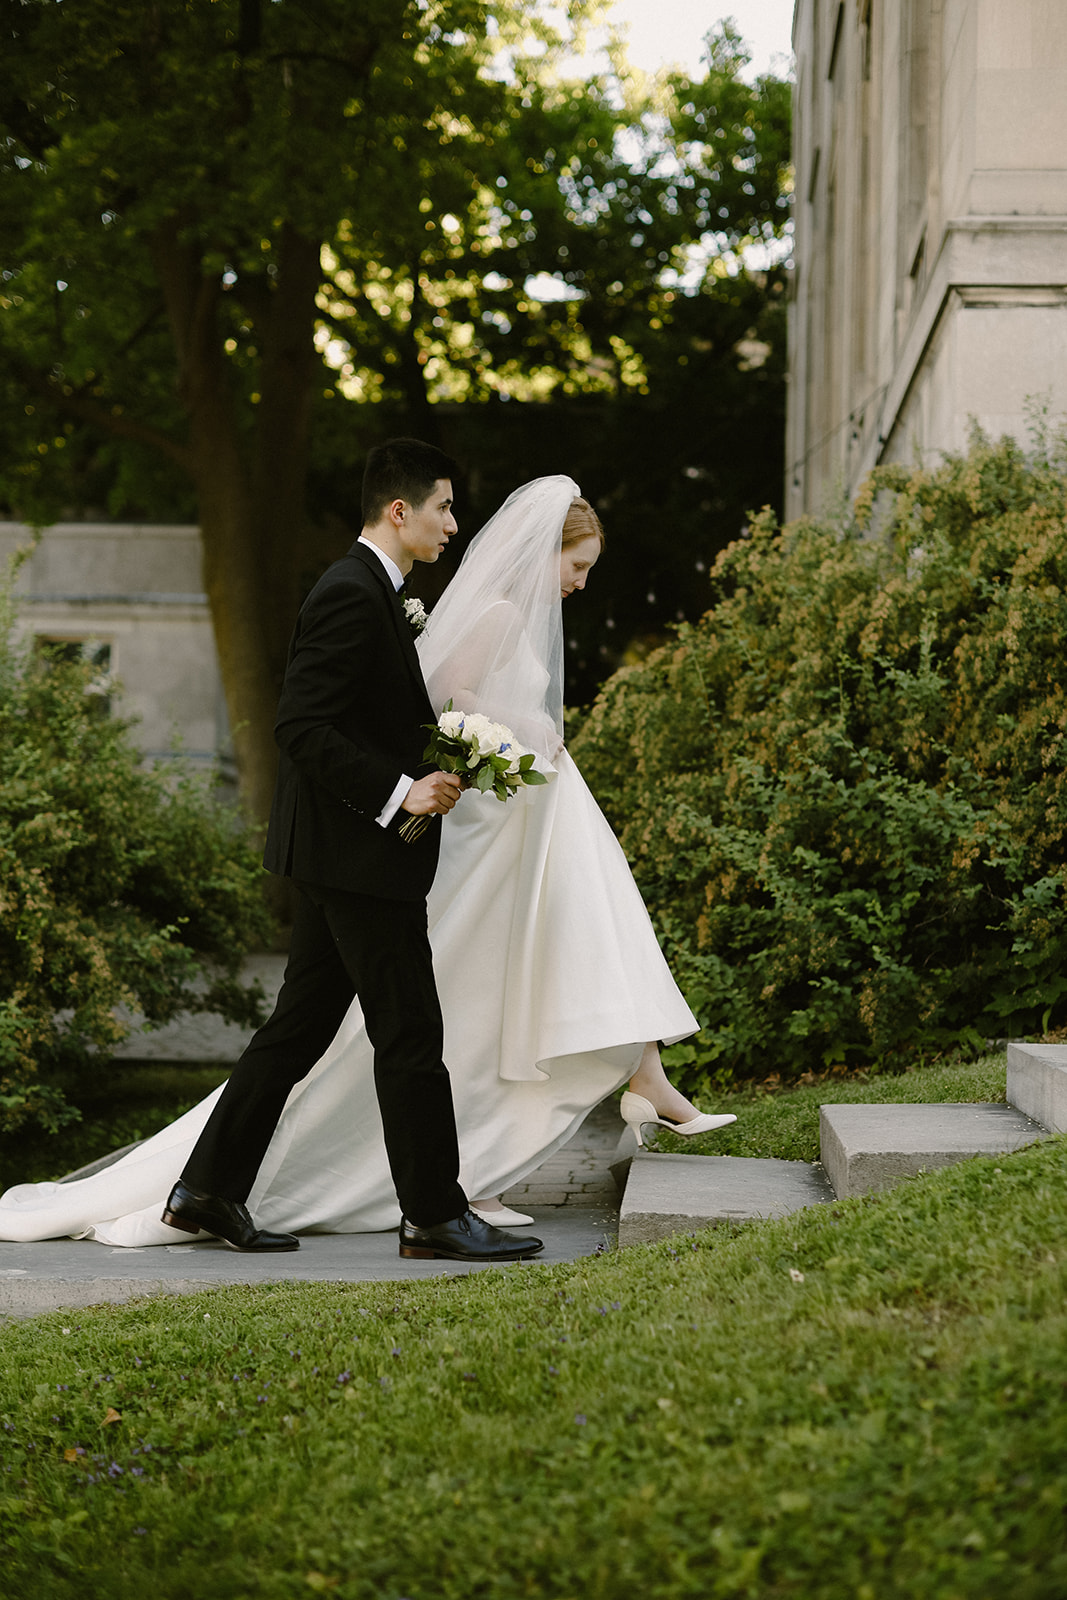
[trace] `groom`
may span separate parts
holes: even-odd
[[[293,879],[298,891],[289,959],[275,1010],[238,1061],[167,1203],[162,1221],[187,1233],[208,1232],[241,1251],[296,1250],[297,1237],[258,1229],[244,1205],[291,1089],[326,1051],[357,994],[374,1051],[374,1075],[390,1167],[401,1209],[400,1256],[505,1262],[538,1253],[542,1241],[504,1232],[475,1217],[458,1182],[459,1153],[450,1082],[442,1057],[443,1027],[427,931],[426,898],[437,864],[441,827],[432,825],[412,844],[399,835],[407,817],[446,815],[460,797],[460,779],[440,771],[423,772],[424,725],[435,720],[399,591],[414,561],[435,562],[458,527],[452,514],[453,461],[436,447],[400,438],[371,450],[363,480],[363,534],[316,584],[301,609],[292,638],[276,724],[280,763],[264,858],[267,869]]]

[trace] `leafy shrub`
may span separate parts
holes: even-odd
[[[993,445],[976,432],[970,452],[933,469],[876,468],[843,524],[805,519],[780,530],[767,512],[714,565],[714,608],[653,656],[609,680],[572,748],[619,833],[678,979],[704,1026],[699,1040],[672,1053],[693,1092],[706,1078],[794,1076],[831,1065],[899,1066],[915,1055],[1047,1026],[1067,995],[1067,907],[1064,846],[1067,823],[1067,532],[1064,473],[1046,448],[1030,460],[1010,438]]]
[[[239,984],[241,957],[271,936],[258,858],[238,816],[215,800],[202,778],[144,768],[128,737],[128,723],[101,714],[89,664],[41,660],[13,643],[11,604],[6,598],[0,623],[0,1132],[35,1123],[51,1131],[78,1117],[58,1081],[76,1071],[106,1071],[108,1054],[130,1029],[116,1008],[140,1011],[150,1023],[163,1024],[182,1010],[219,1012],[230,1021],[251,1024],[260,1017],[261,991]]]

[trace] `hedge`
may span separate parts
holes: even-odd
[[[182,772],[179,764],[147,769],[129,737],[129,723],[107,714],[90,665],[43,656],[15,642],[10,590],[0,598],[0,997],[0,1133],[34,1124],[53,1131],[79,1116],[64,1092],[74,1074],[105,1071],[113,1048],[130,1030],[123,1013],[140,1011],[152,1024],[163,1024],[181,1010],[219,1012],[229,1020],[250,1024],[260,1016],[261,991],[240,985],[242,955],[270,940],[272,931],[254,841],[234,809],[221,804],[206,781]]]
[[[693,1093],[711,1078],[797,1076],[832,1066],[900,1068],[918,1056],[1047,1028],[1064,1018],[1067,989],[1067,909],[1064,844],[1067,827],[1067,480],[1058,454],[1045,445],[1030,456],[1011,438],[992,443],[976,432],[967,455],[948,457],[938,469],[878,467],[846,515],[779,526],[766,510],[714,564],[712,609],[649,658],[614,675],[581,726],[573,751],[621,838],[676,975],[703,1024],[696,1045],[678,1046],[671,1056]]]

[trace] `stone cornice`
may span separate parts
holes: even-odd
[[[986,215],[955,218],[945,224],[938,250],[894,365],[879,412],[860,459],[853,490],[873,466],[883,459],[924,358],[954,297],[971,306],[1056,305],[1067,303],[1067,216]],[[1033,241],[1030,250],[1019,250],[1023,235]]]

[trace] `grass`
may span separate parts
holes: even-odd
[[[724,1094],[703,1109],[737,1113],[738,1122],[718,1132],[685,1139],[659,1130],[655,1147],[665,1151],[815,1161],[819,1154],[819,1106],[824,1103],[891,1102],[1004,1102],[1006,1098],[1006,1056],[1003,1050],[971,1061],[950,1061],[899,1074],[882,1074],[864,1078],[829,1075],[815,1083],[783,1089],[750,1084]]]
[[[0,1135],[0,1191],[17,1183],[53,1181],[122,1147],[152,1135],[202,1099],[230,1073],[227,1064],[189,1065],[113,1062],[61,1084],[68,1099],[81,1113],[81,1120],[50,1136],[37,1128]]]
[[[0,1562],[5,1600],[118,1600],[150,1593],[164,1600],[284,1600],[323,1592],[344,1600],[673,1600],[677,1597],[824,1600],[1060,1600],[1067,1591],[1067,1458],[1063,1447],[1067,1385],[1067,1143],[1060,1138],[1009,1156],[973,1160],[890,1191],[734,1231],[710,1231],[561,1267],[529,1266],[407,1284],[301,1285],[220,1291],[56,1315],[0,1328]]]

